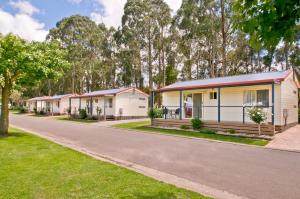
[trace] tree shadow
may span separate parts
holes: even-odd
[[[137,193],[135,194],[135,198],[142,199],[175,199],[177,198],[175,194],[174,196],[174,193],[166,192],[158,192],[160,193],[151,194],[141,193]]]
[[[12,137],[24,137],[28,136],[23,133],[11,132],[9,132],[9,134],[5,136],[0,135],[0,139],[6,139]]]

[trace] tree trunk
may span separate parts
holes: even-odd
[[[153,73],[152,68],[152,50],[151,37],[150,28],[148,31],[148,62],[149,78],[149,89],[152,90],[153,88],[153,82],[152,71]]]
[[[222,70],[221,75],[224,76],[226,75],[226,41],[225,24],[225,17],[224,4],[224,0],[221,0],[221,24],[222,40]]]
[[[285,63],[286,67],[285,65],[285,68],[287,70],[290,68],[289,63],[288,56],[289,58],[288,54],[289,50],[289,46],[287,41],[285,41],[284,48]]]
[[[9,119],[9,112],[8,108],[9,100],[9,86],[7,84],[3,87],[2,88],[2,98],[1,100],[2,104],[1,109],[0,126],[0,136],[6,136],[8,135]]]

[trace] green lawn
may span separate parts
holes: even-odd
[[[227,135],[210,134],[201,132],[195,132],[180,130],[174,130],[148,127],[150,124],[149,120],[144,122],[136,122],[120,124],[114,125],[114,127],[121,128],[137,130],[144,131],[161,133],[166,134],[179,135],[192,137],[203,138],[222,141],[232,142],[245,144],[261,146],[265,146],[268,142],[267,140],[259,139],[245,138]]]
[[[28,198],[32,199],[75,198],[104,198],[153,199],[170,199],[176,198],[180,199],[193,198],[205,198],[205,197],[193,192],[178,188],[174,186],[163,183],[129,170],[101,161],[92,158],[83,154],[61,146],[43,139],[21,131],[21,130],[10,128],[10,136],[6,137],[0,137],[0,199],[17,199]]]
[[[88,123],[94,123],[99,121],[97,120],[90,120],[86,119],[72,118],[68,116],[64,116],[66,115],[62,116],[54,116],[54,118],[58,120],[69,121],[75,122]]]

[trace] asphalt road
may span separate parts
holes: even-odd
[[[47,136],[54,136],[75,144],[86,148],[96,153],[116,158],[154,169],[186,179],[204,185],[229,192],[242,197],[272,199],[280,198],[289,199],[300,199],[300,153],[276,150],[247,146],[196,139],[192,139],[147,133],[137,132],[98,126],[100,125],[85,124],[41,118],[31,116],[13,115],[10,118],[13,125],[34,131]]]

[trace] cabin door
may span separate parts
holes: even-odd
[[[193,95],[193,118],[202,118],[202,93],[196,93],[194,94]]]

